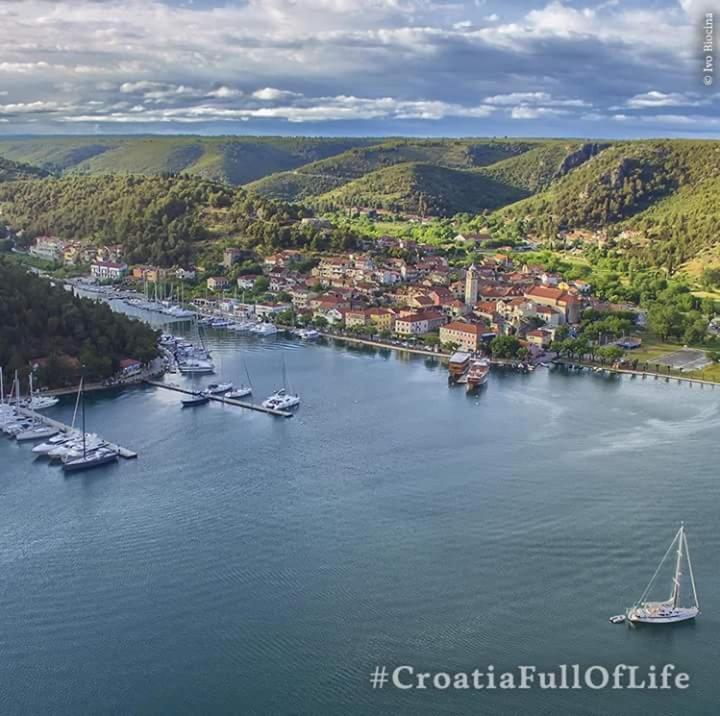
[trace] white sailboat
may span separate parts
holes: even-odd
[[[627,610],[627,619],[632,623],[663,624],[674,623],[694,619],[700,612],[684,524],[680,527],[649,583],[637,603]],[[666,601],[648,601],[648,597],[662,567],[671,554],[675,548],[675,566],[670,596]],[[687,572],[683,571],[685,562],[687,566]]]

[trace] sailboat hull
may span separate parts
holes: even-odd
[[[628,620],[633,623],[656,624],[669,624],[692,620],[699,614],[699,609],[694,607],[669,609],[646,608],[641,607],[628,610]]]

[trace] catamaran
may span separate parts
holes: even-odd
[[[300,405],[300,399],[299,395],[288,392],[286,369],[284,356],[283,354],[282,362],[283,388],[278,390],[261,403],[263,407],[275,410],[287,410],[296,407]]]
[[[687,539],[683,522],[680,527],[649,583],[637,603],[627,610],[627,619],[632,623],[666,624],[684,621],[693,619],[700,613],[693,572],[688,549]],[[648,601],[648,596],[660,572],[663,565],[670,556],[675,548],[675,566],[670,596],[666,601]],[[683,598],[687,600],[686,606],[682,605]],[[687,572],[682,571],[687,562]]]

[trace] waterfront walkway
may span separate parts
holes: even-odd
[[[554,365],[570,368],[577,366],[590,370],[597,368],[601,371],[621,375],[629,375],[632,377],[640,377],[645,378],[650,377],[656,380],[663,379],[667,382],[675,381],[680,384],[684,383],[693,384],[706,385],[714,388],[718,384],[713,381],[697,378],[680,376],[673,374],[661,373],[639,369],[625,368],[574,361],[555,359],[553,362]]]

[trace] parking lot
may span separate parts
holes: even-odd
[[[657,363],[685,372],[699,370],[712,363],[707,357],[705,351],[688,348],[684,348],[667,354],[656,359]]]

